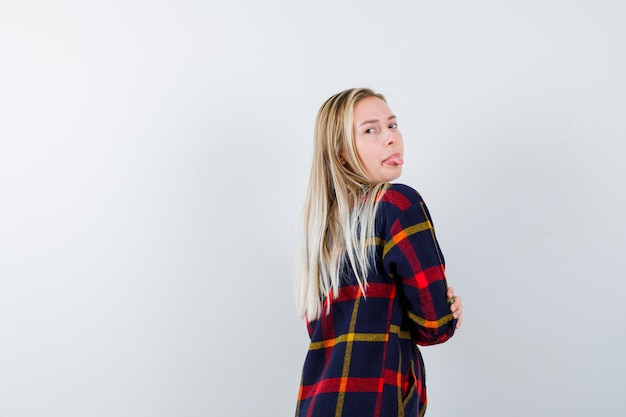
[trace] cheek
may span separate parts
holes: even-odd
[[[404,145],[402,134],[399,133],[397,139],[397,146],[398,144],[400,148],[403,148],[403,143]]]
[[[366,159],[367,151],[365,146],[359,141],[357,141],[355,145],[355,150],[358,157],[362,163],[364,163]]]
[[[364,146],[359,149],[357,149],[358,153],[358,155],[362,163],[365,167],[371,167],[375,162],[375,152],[370,147]]]

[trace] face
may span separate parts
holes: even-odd
[[[396,179],[401,175],[403,162],[403,139],[397,125],[397,121],[386,102],[376,97],[368,97],[357,102],[354,108],[354,134],[357,153],[366,171],[373,182],[378,183],[390,182]]]

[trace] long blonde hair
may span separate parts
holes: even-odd
[[[341,281],[341,271],[346,265],[352,270],[363,293],[367,285],[367,274],[373,255],[371,242],[375,236],[375,220],[378,194],[385,189],[386,184],[376,184],[368,175],[357,153],[354,138],[353,118],[355,104],[365,98],[373,96],[385,101],[385,97],[369,89],[357,88],[343,91],[329,98],[320,108],[317,115],[314,134],[314,153],[303,217],[303,234],[300,253],[296,266],[295,301],[297,312],[312,321],[321,315],[324,298],[337,297]]]

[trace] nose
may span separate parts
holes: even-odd
[[[387,141],[387,145],[390,145],[395,143],[398,139],[397,137],[398,135],[396,131],[391,130],[388,132]]]

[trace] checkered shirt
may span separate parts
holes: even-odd
[[[368,274],[368,283],[364,295],[347,267],[338,298],[326,301],[320,318],[306,323],[311,341],[304,365],[296,412],[297,417],[362,417],[423,416],[426,408],[426,392],[423,360],[417,345],[431,345],[444,342],[454,334],[456,322],[449,309],[444,259],[437,242],[428,210],[421,197],[415,190],[405,185],[393,184],[382,194],[377,211],[376,224],[376,265]],[[330,302],[330,313],[325,313]]]

